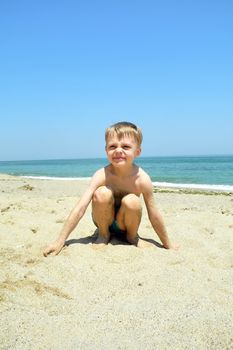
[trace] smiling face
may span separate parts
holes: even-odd
[[[114,166],[119,167],[121,167],[125,165],[131,165],[136,157],[141,153],[141,150],[136,141],[133,137],[127,136],[126,135],[121,138],[118,138],[116,134],[115,136],[108,137],[106,144],[106,151],[109,162]]]

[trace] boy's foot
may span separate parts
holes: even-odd
[[[110,239],[110,237],[106,237],[99,235],[98,236],[95,242],[92,244],[92,248],[96,250],[104,249],[107,245]]]
[[[137,235],[135,238],[131,239],[128,236],[127,238],[128,242],[132,244],[133,245],[134,245],[139,248],[145,248],[154,247],[154,244],[151,243],[143,239],[142,239]]]

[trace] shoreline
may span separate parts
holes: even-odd
[[[222,194],[229,195],[233,194],[233,185],[223,185],[201,184],[185,184],[177,183],[155,182],[152,181],[155,191],[163,192],[179,192],[191,194],[201,193]],[[28,179],[34,180],[57,181],[90,181],[91,177],[60,177],[38,176],[15,175],[0,173],[0,179],[6,177]]]

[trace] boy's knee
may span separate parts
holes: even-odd
[[[93,202],[104,203],[109,202],[113,202],[113,195],[112,191],[105,186],[99,186],[101,187],[97,188],[93,195],[93,199],[92,197]]]
[[[128,209],[141,211],[141,205],[139,197],[134,194],[128,194],[122,198],[122,205],[126,207]]]

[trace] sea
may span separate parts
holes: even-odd
[[[219,155],[217,156],[190,156],[156,157],[140,157],[136,159],[136,164],[143,168],[150,176],[154,186],[174,188],[193,189],[233,192],[233,155]],[[43,160],[9,161],[0,161],[0,173],[31,178],[69,180],[90,178],[96,170],[107,165],[108,161],[104,158],[97,158],[95,159],[69,159]]]

